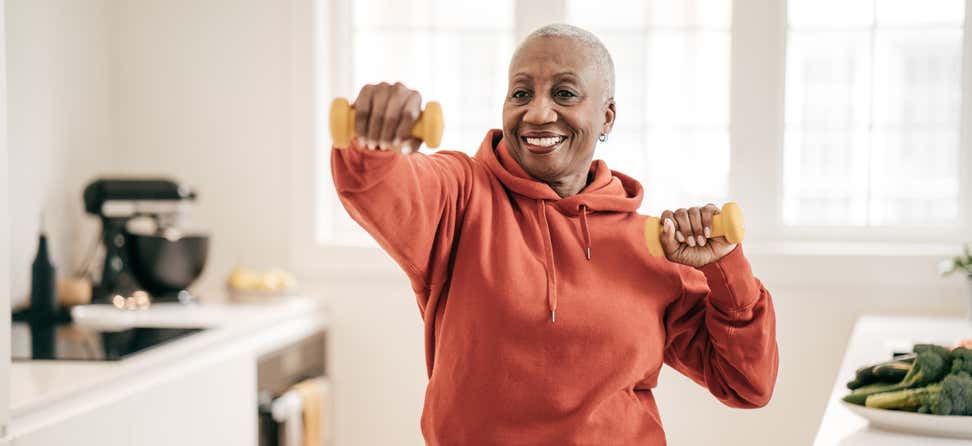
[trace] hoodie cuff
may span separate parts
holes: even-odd
[[[359,144],[353,138],[348,148],[332,147],[331,167],[333,179],[339,192],[356,192],[365,190],[382,181],[402,154],[392,151],[370,150]]]
[[[760,287],[752,272],[751,267],[743,252],[742,244],[738,243],[734,249],[720,259],[697,268],[704,273],[711,291],[710,302],[719,309],[727,313],[736,313],[748,311],[758,300],[760,296]]]

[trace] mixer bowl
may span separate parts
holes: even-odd
[[[176,293],[189,287],[203,272],[208,253],[209,237],[204,234],[186,234],[176,238],[159,235],[134,233],[128,232],[126,236],[130,263],[138,281],[151,296],[160,296]]]

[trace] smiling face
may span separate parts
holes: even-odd
[[[561,197],[576,194],[585,186],[597,139],[602,134],[610,133],[615,115],[614,101],[607,92],[608,85],[602,73],[594,63],[593,50],[582,42],[566,37],[539,37],[527,41],[512,58],[509,73],[509,89],[503,109],[503,135],[511,156],[532,176],[551,185]]]

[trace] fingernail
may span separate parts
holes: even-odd
[[[392,146],[395,147],[399,147],[401,143],[401,139],[399,138],[395,138],[392,143]]]
[[[689,237],[687,242],[690,247],[695,247],[695,240],[693,237]]]
[[[698,236],[697,237],[699,246],[705,246],[706,242],[706,238],[700,235]]]
[[[685,238],[681,233],[680,231],[678,232],[676,232],[676,239],[680,242],[685,242]]]
[[[372,150],[376,149],[376,145],[374,141],[369,140],[368,142],[367,140],[367,147],[371,150]]]
[[[711,237],[711,232],[710,227],[705,227],[704,230],[704,234],[706,238]]]

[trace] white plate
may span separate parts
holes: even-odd
[[[872,427],[885,430],[931,436],[966,439],[972,439],[972,416],[944,416],[892,410],[876,409],[840,401],[844,406],[856,414],[868,420]]]

